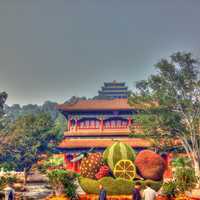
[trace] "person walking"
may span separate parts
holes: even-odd
[[[145,200],[155,200],[157,195],[156,191],[153,189],[151,187],[150,183],[147,183],[146,186],[146,188],[143,193],[144,199]]]
[[[141,189],[141,183],[140,182],[136,182],[133,190],[132,196],[132,200],[141,200],[141,198],[142,200],[140,191]]]
[[[5,200],[14,200],[14,195],[15,191],[14,190],[11,186],[10,184],[7,184],[5,188],[4,187],[5,196]]]
[[[104,186],[100,184],[99,187],[99,200],[106,200],[107,196],[106,191],[103,187]]]

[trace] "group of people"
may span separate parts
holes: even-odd
[[[143,192],[142,194],[141,191],[142,186],[140,182],[136,182],[132,193],[132,200],[142,200],[143,197],[144,199],[145,200],[155,200],[157,194],[155,190],[150,187],[152,186],[148,183],[147,182],[146,187]],[[99,187],[100,192],[99,193],[99,200],[106,200],[107,198],[106,191],[101,184]]]
[[[146,188],[141,195],[141,190],[142,186],[140,182],[136,182],[132,193],[132,200],[142,200],[143,197],[144,199],[145,200],[155,200],[157,195],[156,191],[152,189],[150,184],[148,183],[146,184]],[[13,189],[9,183],[4,189],[5,193],[5,200],[14,200],[14,193],[15,193]],[[106,190],[103,187],[103,185],[100,185],[99,188],[100,192],[99,193],[99,200],[106,200],[107,198]]]

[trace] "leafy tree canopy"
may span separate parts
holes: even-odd
[[[169,59],[163,59],[155,65],[157,73],[150,76],[147,80],[143,80],[136,83],[137,90],[129,97],[129,103],[133,105],[135,103],[144,105],[144,110],[141,111],[139,115],[135,116],[135,120],[141,123],[145,132],[156,135],[156,137],[160,136],[177,137],[182,143],[186,151],[194,163],[197,171],[199,171],[200,163],[200,86],[200,65],[197,59],[194,58],[191,53],[178,52],[172,55],[171,55]]]
[[[0,162],[1,164],[5,163],[15,170],[22,170],[26,169],[28,171],[34,163],[38,160],[40,155],[49,151],[56,146],[58,141],[62,138],[58,126],[55,126],[53,121],[51,119],[50,115],[44,113],[40,113],[37,115],[29,115],[20,117],[12,124],[10,128],[10,132],[4,134],[3,140],[1,141],[0,156]]]

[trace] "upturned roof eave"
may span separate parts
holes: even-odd
[[[57,109],[61,111],[106,111],[121,110],[127,110],[131,111],[132,109],[132,111],[137,110],[141,110],[137,108],[94,108],[96,109],[90,108],[64,108],[58,107]]]

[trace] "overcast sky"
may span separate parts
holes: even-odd
[[[56,101],[61,103],[73,95],[91,97],[96,95],[98,90],[103,84],[104,81],[110,81],[114,80],[125,81],[131,90],[133,89],[135,81],[147,78],[148,75],[154,72],[153,65],[162,57],[167,57],[174,52],[179,51],[192,51],[195,55],[200,56],[200,0],[104,0],[6,0],[0,0],[0,91],[6,91],[9,96],[7,103],[12,104],[17,103],[21,104],[36,103],[40,104],[46,100]]]

